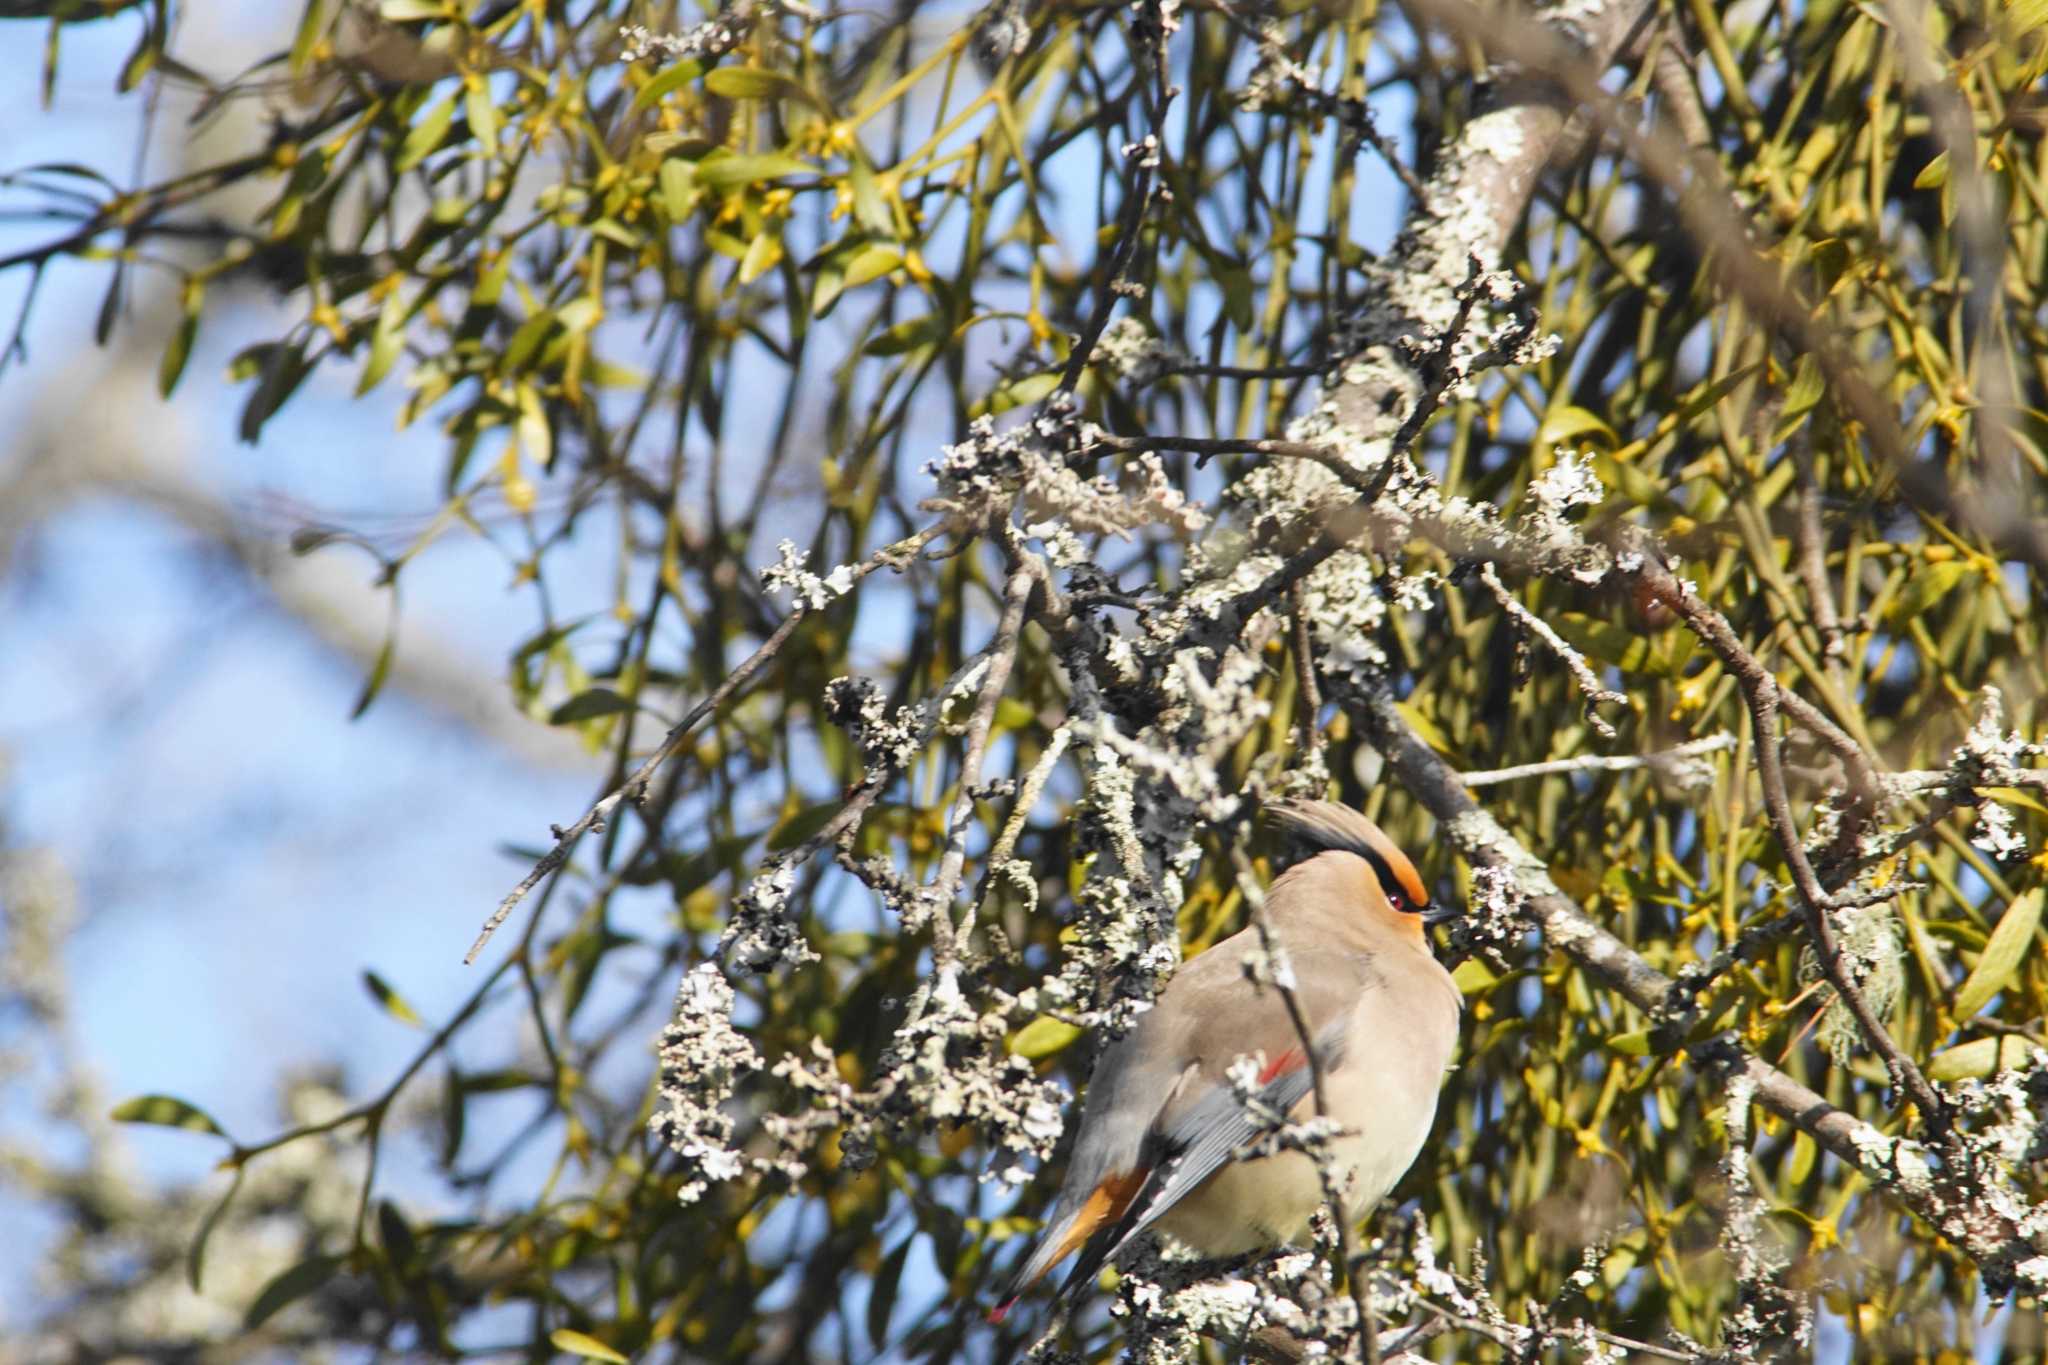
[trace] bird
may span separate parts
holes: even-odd
[[[1302,1240],[1325,1195],[1315,1161],[1300,1151],[1232,1160],[1261,1127],[1230,1085],[1227,1070],[1242,1056],[1260,1057],[1256,1096],[1295,1123],[1317,1116],[1314,1069],[1279,987],[1253,980],[1245,965],[1261,948],[1253,925],[1186,961],[1131,1029],[1104,1049],[1089,1085],[1065,1176],[1035,1246],[988,1317],[999,1324],[1020,1296],[1066,1256],[1080,1252],[1054,1299],[1064,1301],[1149,1228],[1165,1233],[1205,1258],[1225,1258]],[[1322,1069],[1327,1115],[1343,1128],[1331,1145],[1352,1216],[1361,1219],[1391,1191],[1426,1142],[1458,1035],[1462,995],[1431,950],[1424,929],[1455,914],[1435,907],[1413,863],[1376,824],[1344,804],[1301,800],[1268,805],[1269,819],[1315,851],[1276,878],[1264,897],[1268,929],[1291,965],[1296,1000]]]

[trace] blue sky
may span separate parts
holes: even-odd
[[[293,1062],[340,1060],[354,1092],[384,1082],[421,1039],[377,1008],[359,982],[374,967],[431,1020],[462,999],[477,978],[460,960],[483,916],[523,870],[499,845],[543,841],[548,823],[573,818],[594,794],[595,761],[534,765],[395,691],[350,723],[362,669],[275,608],[268,595],[172,519],[128,501],[97,499],[74,504],[43,526],[0,590],[0,742],[9,767],[0,795],[13,839],[50,845],[78,879],[83,923],[69,951],[77,1050],[95,1066],[110,1101],[145,1092],[173,1093],[202,1105],[243,1138],[275,1130],[275,1076]],[[209,318],[175,401],[156,398],[153,353],[94,348],[90,328],[107,275],[104,265],[60,263],[44,284],[30,328],[31,362],[0,377],[0,482],[47,447],[61,460],[93,448],[146,447],[283,537],[296,509],[347,525],[359,515],[432,513],[443,452],[432,423],[396,433],[397,387],[351,402],[352,373],[321,372],[251,450],[234,439],[239,397],[225,382],[226,359],[269,324],[242,305]],[[21,23],[0,26],[0,142],[9,165],[81,160],[126,181],[137,141],[141,101],[113,96],[114,73],[134,44],[135,23],[122,20],[67,29],[54,104],[39,107],[41,28]],[[471,540],[452,538],[428,553],[405,584],[404,640],[470,661],[485,685],[501,677],[509,647],[531,629],[531,606],[512,595],[500,556]],[[223,74],[289,38],[289,7],[265,4],[194,20],[175,49]],[[143,1169],[167,1179],[200,1176],[219,1155],[218,1144],[164,1130],[143,1131],[130,1143]],[[33,1227],[0,1250],[0,1320],[26,1306],[39,1243]],[[381,619],[367,559],[332,549],[322,570]],[[26,278],[0,277],[0,314],[11,328]],[[38,1122],[18,1092],[0,1110],[9,1129]],[[0,251],[26,244],[43,228],[0,223]],[[168,100],[160,136],[183,136],[183,113]]]

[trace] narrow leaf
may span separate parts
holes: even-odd
[[[615,1365],[628,1365],[628,1358],[604,1343],[584,1333],[566,1328],[553,1330],[549,1339],[556,1348],[581,1357],[611,1362]]]
[[[414,1027],[425,1027],[424,1020],[397,992],[374,971],[366,970],[361,974],[364,985],[385,1011],[400,1021]]]
[[[605,687],[593,687],[568,699],[550,713],[549,725],[562,725],[629,712],[635,709],[635,703],[613,690]]]
[[[344,1262],[342,1256],[320,1255],[294,1265],[270,1281],[259,1294],[246,1313],[244,1321],[245,1329],[253,1330],[293,1302],[316,1291],[335,1275]]]
[[[114,1121],[167,1126],[226,1138],[226,1134],[212,1117],[196,1106],[175,1097],[153,1094],[131,1099],[115,1107],[109,1115]]]
[[[1960,1022],[1972,1018],[2009,984],[2032,942],[2048,892],[2037,888],[2016,898],[1996,924],[1975,966],[1956,996],[1952,1015]]]

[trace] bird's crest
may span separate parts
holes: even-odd
[[[1285,832],[1318,849],[1350,852],[1364,859],[1371,866],[1389,902],[1398,910],[1417,914],[1429,908],[1429,893],[1413,863],[1376,824],[1348,806],[1324,801],[1287,800],[1267,807],[1271,819]]]

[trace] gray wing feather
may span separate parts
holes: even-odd
[[[1111,1258],[1231,1159],[1233,1152],[1258,1135],[1262,1128],[1230,1089],[1219,1085],[1193,1104],[1159,1135],[1167,1159],[1141,1198],[1136,1201],[1102,1259]],[[1312,1090],[1312,1070],[1305,1064],[1279,1076],[1258,1092],[1258,1100],[1284,1116]],[[1326,1029],[1315,1045],[1326,1073],[1340,1062],[1348,1036],[1342,1018]]]

